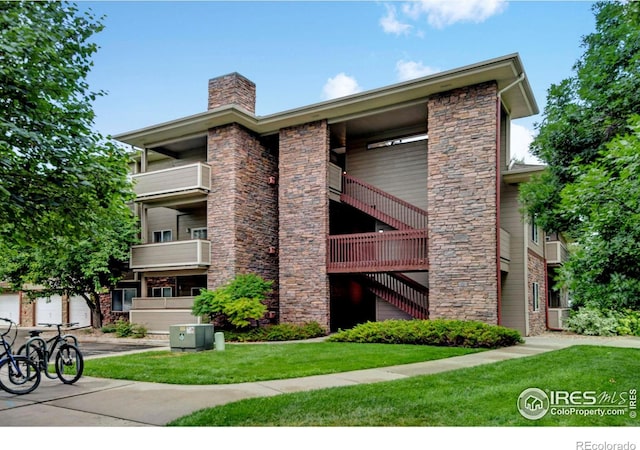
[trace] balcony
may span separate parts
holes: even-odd
[[[148,203],[162,203],[181,202],[192,200],[196,201],[205,198],[211,187],[211,167],[200,162],[188,165],[133,175],[134,185],[134,190],[136,194],[136,201]]]
[[[132,302],[132,308],[129,312],[129,318],[132,323],[146,324],[145,325],[150,333],[159,334],[169,334],[170,325],[185,323],[201,323],[201,318],[197,317],[192,314],[192,309],[194,297],[145,297],[143,298],[134,298]]]
[[[394,230],[392,231],[351,234],[328,236],[328,254],[327,273],[381,272],[394,271],[428,270],[427,252],[427,230]]]
[[[136,271],[146,271],[176,269],[199,268],[206,267],[211,264],[211,245],[210,241],[202,240],[187,240],[181,241],[136,245],[131,247],[130,268]]]
[[[558,241],[552,241],[550,242],[546,242],[546,257],[548,265],[561,265],[565,263],[568,259],[569,255],[568,251],[566,247],[562,242]]]
[[[194,301],[194,297],[137,297],[132,299],[132,310],[155,309],[191,309]]]

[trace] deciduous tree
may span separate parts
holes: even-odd
[[[42,289],[32,295],[68,294],[84,296],[94,313],[94,325],[101,326],[98,295],[117,280],[126,266],[129,247],[136,237],[136,221],[125,203],[132,199],[132,187],[128,175],[129,155],[93,129],[94,114],[91,103],[103,92],[93,92],[86,81],[97,47],[90,38],[104,27],[91,13],[81,13],[75,5],[56,1],[0,2],[0,280],[9,281],[14,289],[21,290],[26,283],[37,285]]]
[[[543,175],[522,187],[521,196],[527,215],[535,217],[538,224],[548,231],[560,231],[568,234],[576,241],[578,250],[564,268],[564,279],[570,283],[577,302],[590,302],[600,298],[600,306],[617,308],[634,303],[640,293],[640,254],[634,241],[640,234],[640,209],[637,186],[638,174],[637,119],[633,117],[640,112],[640,2],[599,2],[593,5],[597,31],[583,38],[584,53],[574,66],[574,75],[550,87],[542,122],[536,126],[538,133],[532,144],[531,151],[549,167]],[[627,136],[630,125],[633,132]]]
[[[104,27],[89,13],[81,14],[75,5],[54,1],[13,1],[0,3],[0,240],[29,245],[64,234],[72,236],[87,225],[85,210],[107,207],[116,196],[126,197],[131,188],[126,175],[128,155],[93,129],[94,114],[91,102],[103,92],[92,92],[86,78],[93,64],[91,58],[98,48],[90,38]]]

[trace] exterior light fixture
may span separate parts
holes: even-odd
[[[399,138],[382,141],[371,143],[367,145],[367,150],[382,148],[398,145],[416,142],[428,139],[428,134],[421,134]]]

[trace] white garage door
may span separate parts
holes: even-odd
[[[14,322],[19,324],[20,314],[20,299],[19,294],[0,294],[0,317],[9,319]]]
[[[50,323],[57,324],[62,322],[62,301],[61,296],[55,295],[48,298],[38,298],[36,301],[36,325],[43,323]]]
[[[86,302],[84,298],[80,296],[75,296],[70,298],[70,308],[69,306],[70,319],[69,321],[73,323],[78,321],[78,325],[75,327],[87,327],[91,325],[91,313],[89,307]]]

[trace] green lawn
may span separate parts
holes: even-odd
[[[472,353],[480,350],[476,349],[406,345],[337,343],[320,342],[316,343],[271,344],[226,344],[226,351],[208,351],[193,353],[154,351],[122,356],[85,360],[84,375],[99,377],[176,384],[225,384],[288,378],[341,372],[433,360]]]
[[[545,390],[588,391],[606,392],[610,394],[640,388],[640,350],[590,346],[577,346],[544,354],[433,375],[414,377],[397,381],[336,388],[264,398],[244,400],[218,407],[200,411],[170,423],[179,426],[520,426],[640,426],[640,419],[630,417],[628,411],[624,416],[588,417],[575,414],[562,416],[548,414],[540,420],[532,421],[522,417],[516,407],[518,397],[524,389],[535,387]]]

